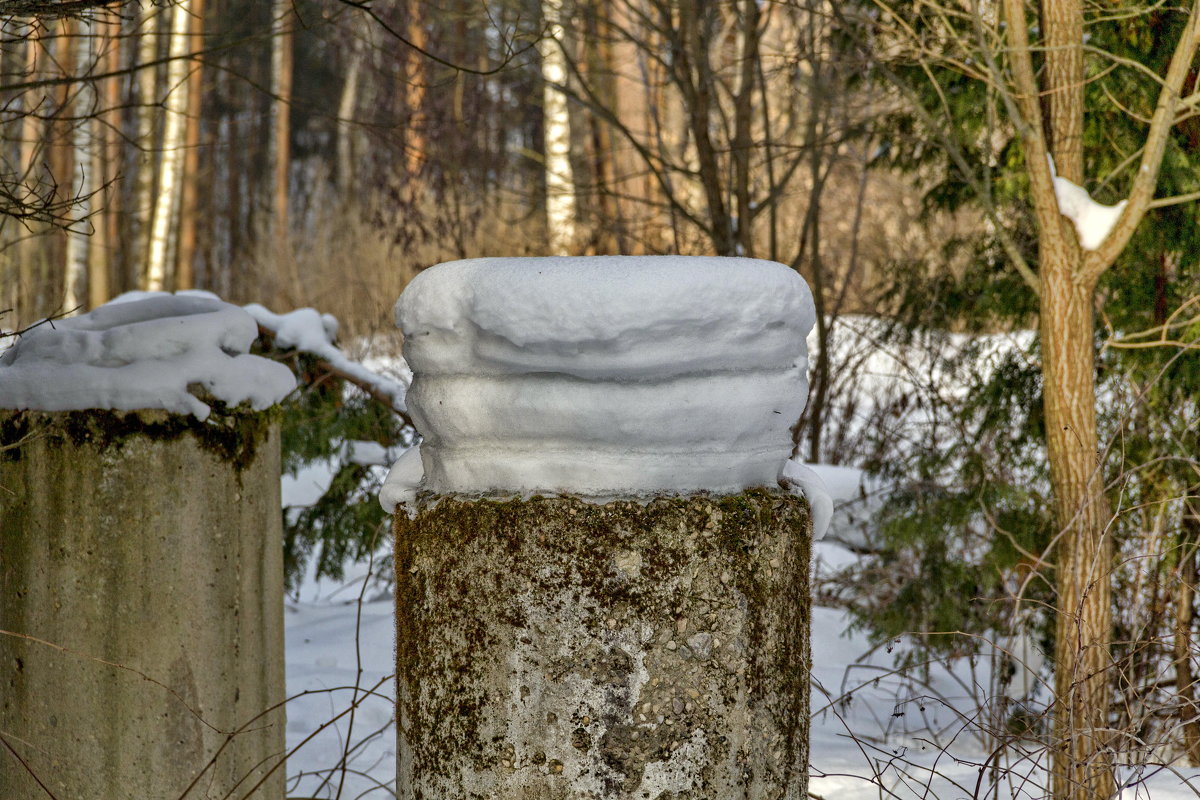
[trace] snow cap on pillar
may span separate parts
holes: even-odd
[[[407,401],[422,440],[419,466],[412,455],[395,469],[381,498],[386,506],[411,499],[418,487],[439,494],[568,494],[605,498],[698,492],[729,493],[776,483],[792,448],[791,429],[801,414],[807,392],[807,335],[816,319],[811,293],[800,275],[782,264],[754,259],[669,256],[489,258],[444,263],[424,271],[411,282],[396,305],[397,322],[405,335],[404,354],[415,375]]]
[[[125,411],[157,409],[206,420],[212,410],[194,389],[231,407],[246,404],[259,411],[282,401],[297,385],[287,366],[249,352],[259,332],[255,320],[245,311],[206,293],[178,293],[130,293],[77,317],[39,323],[22,334],[14,345],[0,353],[0,409],[51,411],[106,409]]]

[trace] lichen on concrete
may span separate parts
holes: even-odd
[[[568,497],[507,500],[440,498],[409,519],[398,514],[396,522],[399,796],[415,800],[617,798],[789,799],[806,797],[809,665],[809,517],[804,500],[772,491],[756,490],[734,496],[663,497],[646,504],[626,500],[599,506]]]

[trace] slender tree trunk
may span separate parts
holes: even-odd
[[[612,254],[620,251],[618,218],[619,210],[613,196],[614,158],[612,137],[608,126],[595,113],[587,115],[590,137],[592,182],[595,199],[594,211],[596,224],[593,236],[593,251],[597,254]],[[586,40],[589,72],[599,96],[603,98],[606,108],[615,108],[612,89],[612,46],[608,36],[608,25],[601,29],[600,20],[607,13],[605,0],[592,0],[588,10],[588,27]]]
[[[756,71],[758,63],[760,13],[758,0],[743,0],[743,9],[736,22],[739,27],[740,50],[739,74],[736,94],[734,99],[735,129],[733,143],[734,189],[738,216],[736,232],[739,254],[752,257],[754,253],[751,196],[752,180],[750,158],[754,146],[751,129]]]
[[[709,61],[707,36],[702,29],[702,16],[707,8],[684,3],[679,8],[679,30],[674,43],[676,82],[683,94],[688,116],[688,123],[695,147],[700,181],[708,208],[709,234],[716,253],[723,256],[731,256],[737,253],[735,235],[722,184],[722,171],[717,149],[710,133],[711,118],[715,99],[712,94],[715,83]]]
[[[79,182],[76,175],[76,124],[70,119],[78,87],[66,82],[54,87],[53,120],[49,126],[49,158],[50,174],[56,186],[56,200],[63,205],[58,224],[44,243],[51,256],[42,262],[43,270],[40,280],[47,289],[53,310],[68,313],[77,309],[80,304],[75,279],[71,236],[65,225],[75,212],[73,200],[79,195]],[[56,26],[57,31],[50,41],[52,49],[51,62],[55,78],[66,78],[74,71],[76,40],[71,34],[72,22],[62,19]]]
[[[93,82],[82,81],[70,89],[72,95],[65,113],[73,119],[70,140],[73,168],[69,177],[70,185],[77,191],[80,199],[71,216],[77,219],[86,219],[92,209],[94,200],[91,195],[101,184],[92,168],[89,119],[96,115],[97,93]],[[90,292],[88,284],[90,235],[85,223],[79,222],[66,231],[63,309],[86,308]],[[82,76],[91,70],[96,54],[95,37],[86,32],[80,22],[69,22],[64,24],[65,41],[71,42],[71,58],[64,62],[64,68]]]
[[[20,167],[24,181],[32,183],[39,177],[38,159],[43,147],[44,126],[42,121],[34,111],[41,98],[34,90],[27,90],[22,96],[21,140],[19,150]],[[31,320],[38,310],[35,267],[41,257],[40,246],[40,237],[35,234],[36,228],[21,231],[22,238],[18,246],[19,309],[21,313],[18,322]],[[25,55],[24,74],[31,80],[36,78],[40,70],[43,51],[40,29],[35,27],[25,43]]]
[[[1095,407],[1093,286],[1078,281],[1077,252],[1058,252],[1043,238],[1040,271],[1042,279],[1040,334],[1043,351],[1044,401],[1048,453],[1057,527],[1060,533],[1056,563],[1058,601],[1055,658],[1055,723],[1054,796],[1057,800],[1107,798],[1114,792],[1112,765],[1107,755],[1110,669],[1112,541],[1105,531],[1110,519],[1098,457],[1098,441]],[[1063,244],[1074,247],[1074,239],[1062,237]]]
[[[274,0],[272,19],[279,29],[275,36],[272,54],[271,80],[273,97],[272,124],[272,232],[276,263],[290,283],[291,301],[297,304],[302,302],[303,290],[296,262],[291,250],[290,233],[289,186],[292,88],[293,82],[294,18],[292,11],[292,0]]]
[[[420,51],[426,48],[428,41],[423,0],[407,0],[405,7],[406,15],[406,31],[413,46],[406,48],[404,56],[404,69],[405,81],[404,92],[405,110],[404,153],[406,178],[409,183],[409,194],[415,198],[417,192],[416,183],[426,157],[428,148],[425,100],[429,80],[426,59]],[[456,91],[461,91],[461,80],[457,83]]]
[[[159,150],[156,135],[158,68],[144,66],[136,73],[137,103],[135,141],[139,150],[130,210],[131,244],[126,255],[139,286],[145,288],[147,269],[151,221],[154,208],[154,191]],[[143,65],[151,63],[157,58],[161,9],[152,6],[147,8],[137,35],[136,63]]]
[[[274,98],[273,121],[273,138],[274,152],[273,165],[274,229],[277,245],[286,248],[289,220],[290,116],[293,76],[293,27],[290,0],[276,0],[273,15],[274,22],[281,27],[275,37],[272,55],[272,86]]]
[[[202,124],[203,98],[203,63],[199,58],[190,62],[190,71],[187,81],[187,113],[179,215],[179,229],[174,289],[193,289],[195,285],[194,263],[196,251],[198,188],[198,179],[200,163],[200,136]],[[205,0],[191,0],[191,51],[200,50],[203,39],[205,19]]]
[[[114,294],[130,287],[124,282],[125,272],[114,270],[113,265],[122,263],[123,245],[121,238],[122,196],[118,182],[120,176],[123,150],[121,137],[124,78],[112,77],[105,81],[102,89],[105,114],[99,125],[104,123],[102,157],[105,183],[105,205],[102,223],[106,229],[101,241],[106,245],[94,251],[102,265],[105,302]],[[107,24],[107,49],[104,56],[104,72],[115,73],[122,67],[122,49],[125,38],[122,34],[122,21],[118,18],[111,18]],[[113,280],[119,281],[114,287]]]
[[[338,111],[336,180],[340,202],[349,202],[356,193],[357,172],[356,133],[353,122],[359,105],[360,79],[367,44],[358,38],[369,35],[365,29],[370,26],[360,24],[361,18],[355,16],[355,24],[351,27],[354,38],[349,48],[350,52],[338,104]]]
[[[570,156],[571,130],[568,110],[565,95],[555,87],[564,85],[567,79],[566,56],[563,50],[564,29],[561,23],[562,0],[542,0],[542,11],[547,30],[545,36],[539,43],[542,73],[544,81],[543,98],[544,144],[548,252],[554,255],[569,255],[577,239],[574,176]]]
[[[1107,753],[1110,673],[1112,541],[1105,531],[1110,520],[1098,455],[1094,354],[1094,281],[1084,280],[1082,252],[1065,218],[1053,213],[1044,228],[1057,223],[1057,235],[1039,237],[1040,318],[1047,445],[1059,542],[1056,561],[1057,617],[1055,656],[1055,748],[1052,787],[1057,800],[1107,798],[1115,791],[1112,761]],[[1083,15],[1081,0],[1058,0],[1042,4],[1045,45],[1044,97],[1048,110],[1047,137],[1059,176],[1083,185]]]
[[[163,150],[149,245],[145,286],[148,291],[165,291],[171,281],[169,257],[172,235],[177,229],[175,212],[178,208],[184,156],[184,140],[189,84],[187,77],[190,62],[186,57],[189,50],[188,39],[191,17],[189,0],[181,0],[172,8],[167,77],[166,117],[162,143]]]
[[[1176,690],[1181,700],[1180,710],[1186,757],[1190,766],[1200,766],[1200,701],[1197,696],[1197,678],[1193,663],[1195,648],[1193,637],[1193,626],[1197,576],[1197,548],[1200,538],[1200,486],[1192,486],[1184,506],[1180,547],[1174,637],[1174,652],[1176,676]]]
[[[1165,74],[1124,210],[1096,250],[1082,251],[1071,224],[1061,215],[1046,155],[1052,155],[1060,176],[1082,185],[1082,145],[1084,86],[1082,0],[1059,0],[1041,5],[1043,83],[1038,85],[1031,56],[1025,4],[1019,0],[1004,0],[1010,66],[1017,90],[1011,98],[1020,108],[1019,126],[1038,226],[1039,274],[1031,283],[1038,289],[1046,438],[1057,529],[1055,575],[1058,598],[1055,656],[1055,693],[1052,789],[1055,800],[1088,800],[1111,797],[1116,787],[1108,744],[1112,619],[1111,598],[1112,542],[1106,530],[1111,519],[1103,489],[1096,419],[1093,306],[1097,281],[1125,248],[1150,203],[1186,76],[1200,42],[1200,2],[1194,2]]]
[[[93,176],[93,186],[97,193],[93,218],[93,232],[87,247],[87,265],[88,307],[94,308],[106,302],[112,294],[110,265],[113,260],[112,252],[117,240],[114,229],[118,193],[114,184],[119,151],[115,130],[119,130],[120,79],[114,77],[102,80],[96,90],[99,106],[89,123],[91,130],[91,146],[89,154],[89,168]],[[95,29],[96,42],[92,50],[100,72],[111,72],[119,69],[120,22],[115,19],[97,23]]]

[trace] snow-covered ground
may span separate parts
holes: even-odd
[[[1045,753],[1018,740],[1002,747],[982,733],[986,721],[980,719],[991,684],[988,658],[899,672],[893,667],[907,643],[899,641],[875,649],[862,633],[849,632],[851,619],[843,609],[817,607],[812,620],[813,671],[810,791],[826,800],[896,798],[1045,798]],[[385,798],[395,794],[395,737],[392,720],[393,623],[391,599],[369,580],[367,564],[348,569],[345,585],[307,579],[289,602],[286,621],[288,690],[301,696],[289,703],[288,746],[296,750],[289,763],[289,795],[308,798]],[[855,389],[863,395],[857,425],[865,423],[891,395],[925,391],[956,392],[939,373],[940,365],[879,347],[872,320],[848,317],[835,344],[845,363],[856,363]],[[871,516],[887,493],[887,486],[851,467],[816,467],[834,502],[829,534],[814,550],[814,571],[824,575],[856,562],[854,550],[871,547]],[[1123,799],[1176,800],[1200,796],[1200,770],[1173,768],[1125,770]],[[285,484],[285,504],[298,505],[320,495],[329,469],[316,464]],[[982,370],[1006,352],[1026,346],[1028,335],[984,337],[977,363]],[[379,370],[390,363],[385,359],[371,368]],[[951,348],[964,344],[952,335]]]
[[[986,706],[990,675],[987,658],[902,672],[893,668],[904,641],[876,648],[860,633],[848,632],[851,620],[842,609],[816,607],[812,619],[813,670],[810,791],[826,800],[862,800],[884,798],[1038,798],[1046,796],[1045,753],[1015,742],[1002,749],[982,733],[981,708]],[[288,704],[289,792],[294,797],[335,798],[368,798],[392,798],[395,787],[395,734],[393,726],[393,613],[391,596],[371,579],[375,565],[361,564],[348,567],[344,583],[306,579],[288,602],[285,621],[288,692],[297,697]],[[858,470],[820,465],[815,469],[829,488],[835,506],[829,537],[814,546],[814,572],[819,576],[852,564],[857,557],[843,542],[860,546],[865,504],[877,502],[878,492],[866,491]],[[1177,800],[1200,796],[1200,770],[1152,768],[1139,772],[1126,770],[1123,799]],[[285,501],[297,503],[328,479],[315,467],[298,480],[285,483]]]
[[[988,684],[987,660],[958,664],[952,669],[933,664],[927,677],[917,670],[907,675],[893,671],[894,649],[873,649],[864,636],[846,632],[850,621],[842,610],[815,607],[812,622],[813,671],[810,791],[826,800],[862,800],[884,798],[1038,798],[1046,796],[1045,761],[1023,762],[1019,743],[1002,752],[980,737],[974,716]],[[381,798],[392,798],[395,788],[395,758],[392,599],[368,578],[370,564],[349,570],[345,584],[306,580],[286,606],[287,691],[295,697],[288,705],[289,786],[289,797],[323,798]],[[1200,796],[1200,770],[1149,768],[1142,773],[1126,770],[1124,799],[1178,800]],[[854,554],[832,541],[816,543],[818,564],[837,565],[853,560]],[[1003,765],[998,785],[991,780],[996,763]]]

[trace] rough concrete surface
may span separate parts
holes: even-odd
[[[596,506],[571,498],[516,500],[436,498],[412,518],[396,517],[399,797],[414,800],[557,800],[591,798],[642,800],[800,800],[806,797],[808,751],[810,522],[803,499],[759,489],[736,496],[661,498],[646,504],[622,501]]]
[[[0,634],[0,800],[48,798],[31,773],[59,800],[175,800],[195,781],[188,799],[244,797],[278,760],[284,748],[284,710],[257,715],[284,698],[278,427],[264,415],[233,415],[207,424],[155,412],[74,412],[55,414],[0,412],[0,445],[14,445],[0,452],[0,629],[43,641]],[[282,799],[285,777],[281,768],[250,796],[258,800]]]

